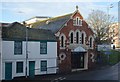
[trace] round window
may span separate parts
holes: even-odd
[[[60,59],[60,60],[64,60],[66,58],[66,54],[64,53],[62,53],[59,55]]]

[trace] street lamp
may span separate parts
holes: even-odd
[[[109,18],[110,14],[109,16],[109,10],[114,7],[113,4],[111,4],[107,6],[107,11],[108,15],[107,19],[108,17],[108,28],[111,29],[109,27],[110,23]],[[109,32],[110,34],[110,30],[109,29],[108,36],[108,43],[111,44],[110,37]]]
[[[109,9],[114,7],[113,4],[111,4],[107,7],[108,19],[109,17]]]
[[[109,28],[110,23],[109,19],[110,15],[109,14],[109,10],[114,7],[113,4],[109,4],[111,5],[108,5],[107,9],[108,17],[108,26],[109,30],[108,35],[108,44],[112,45],[111,44],[110,33],[109,35],[110,31],[110,26]],[[109,63],[109,59],[110,61],[109,53],[108,55],[108,65]]]
[[[26,27],[26,35],[25,33],[26,41],[26,61],[25,74],[26,79],[27,77],[27,66],[28,54],[28,27]],[[24,20],[23,24],[25,25],[26,24]]]

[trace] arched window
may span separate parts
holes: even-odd
[[[76,25],[79,25],[79,18],[76,18],[77,21],[75,22],[77,22]]]
[[[82,20],[78,17],[77,17],[73,19],[73,25],[78,26],[82,26]]]
[[[76,32],[76,42],[78,45],[79,41],[79,32]]]
[[[60,48],[62,49],[66,48],[65,47],[66,36],[62,33],[59,38],[60,44]]]
[[[81,43],[84,44],[84,33],[82,33],[81,38]]]
[[[71,40],[69,41],[72,43],[73,43],[73,39],[74,41],[73,37],[74,39],[73,34],[72,32],[70,35]]]
[[[64,47],[64,38],[65,37],[61,36],[61,47]]]
[[[93,39],[92,41],[92,37],[90,37],[90,43],[89,44],[90,48],[91,48],[93,44],[92,43]]]

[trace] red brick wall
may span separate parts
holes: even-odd
[[[63,52],[66,54],[66,57],[64,61],[63,59],[59,65],[59,72],[62,73],[70,72],[71,70],[71,50],[66,51],[68,50],[61,50],[59,51],[60,53]]]
[[[87,38],[86,36],[86,40],[88,40],[88,38],[91,34],[93,37],[93,33],[91,29],[87,27],[89,26],[88,25],[83,19],[82,26],[73,26],[73,19],[71,19],[67,22],[67,26],[65,26],[59,31],[61,35],[62,32],[66,37],[66,41],[70,40],[69,39],[69,33],[72,29],[74,31],[78,30],[83,31],[81,30],[85,31]],[[59,58],[59,54],[62,52],[66,53],[66,59],[59,64],[59,68],[60,72],[66,72],[71,71],[71,50],[66,51],[68,50],[64,49],[61,50],[60,47],[59,49],[60,45],[58,41],[58,56]],[[94,63],[90,61],[92,60],[90,58],[90,53],[94,53],[94,50],[89,50],[88,53],[89,58],[88,62],[89,60],[88,67],[90,68],[94,67]],[[78,16],[82,19],[84,18],[78,13],[77,13],[75,14],[74,14],[73,18],[77,16]]]
[[[95,55],[93,56],[96,57],[96,55],[95,50],[88,50],[88,69],[93,69],[95,66],[95,62],[92,62],[91,57],[91,53]]]

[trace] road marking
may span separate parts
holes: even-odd
[[[51,80],[51,82],[58,82],[62,80],[65,80],[67,78],[63,77],[59,77],[57,78],[53,79],[55,80]]]
[[[61,80],[65,80],[67,78],[64,77],[62,78],[61,79]]]

